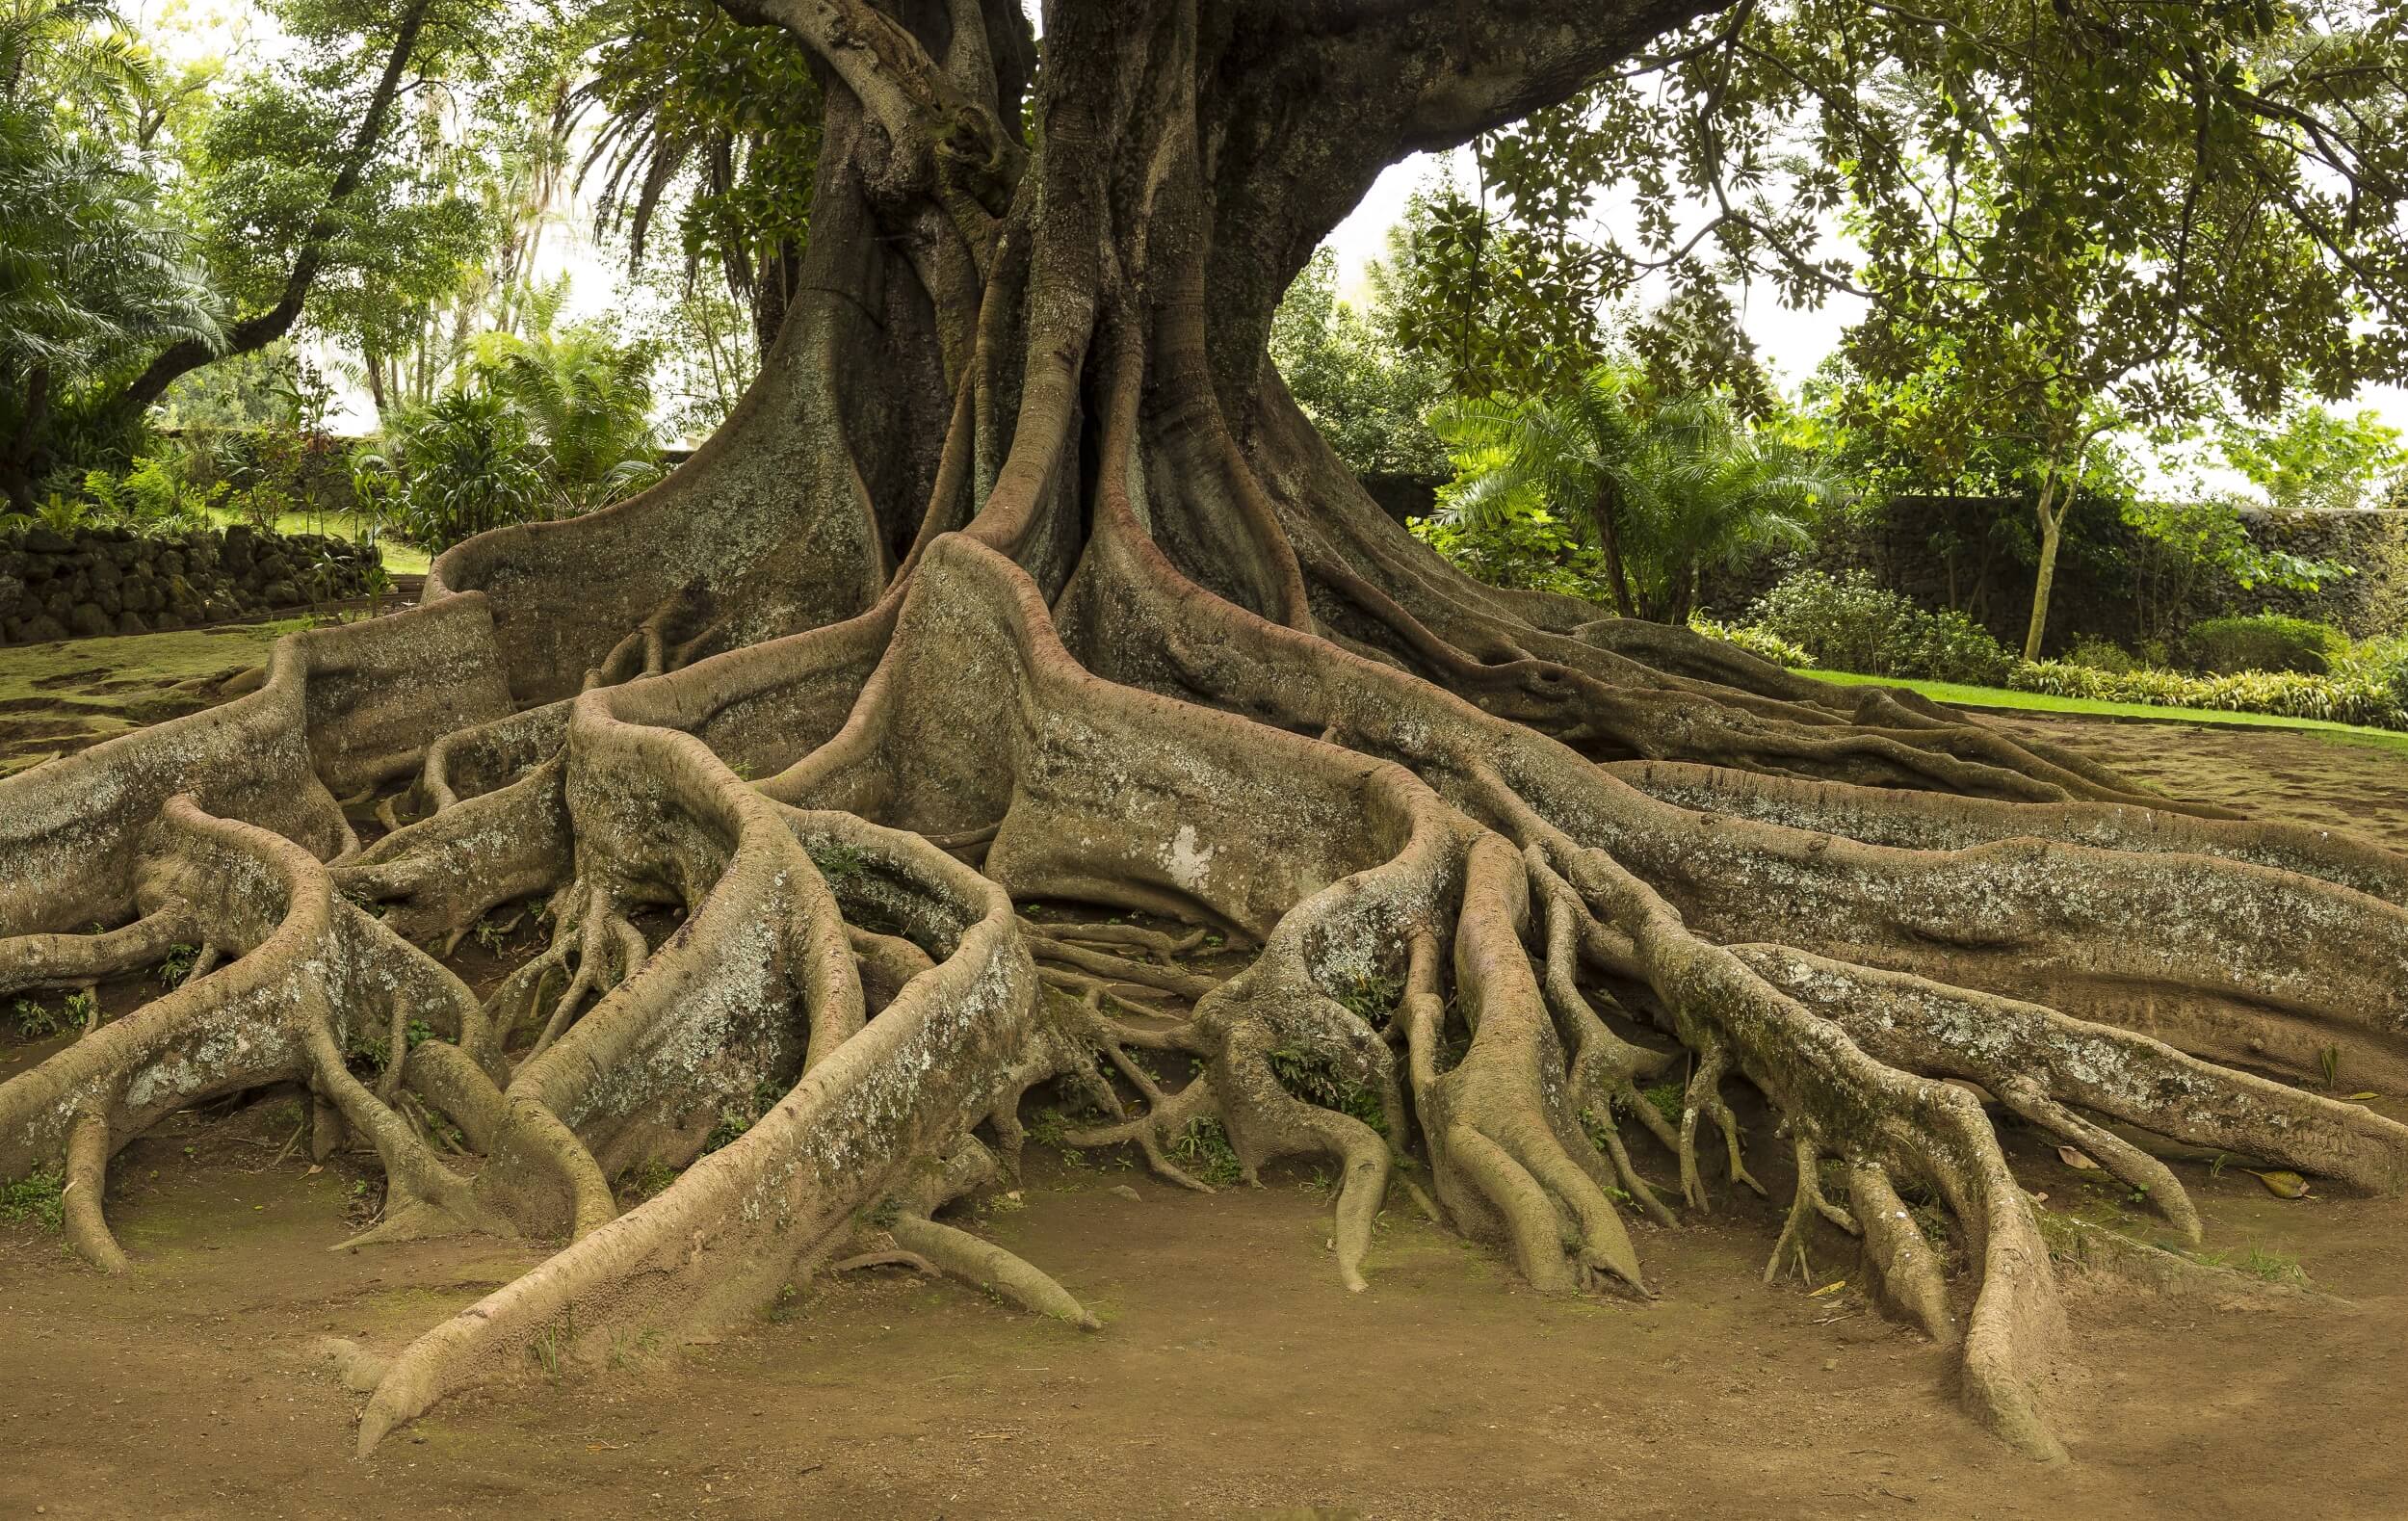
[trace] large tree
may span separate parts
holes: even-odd
[[[209,969],[0,1088],[0,1177],[64,1165],[71,1239],[95,1264],[125,1267],[102,1210],[108,1156],[161,1116],[218,1093],[297,1082],[318,1096],[316,1145],[366,1140],[390,1180],[377,1238],[473,1229],[562,1242],[545,1263],[404,1346],[373,1349],[361,1447],[537,1347],[626,1357],[747,1312],[870,1237],[1071,1320],[1089,1317],[1043,1273],[930,1217],[1017,1157],[1022,1095],[1051,1082],[1101,1113],[1074,1141],[1133,1143],[1174,1178],[1180,1143],[1218,1128],[1245,1177],[1290,1154],[1337,1160],[1336,1266],[1354,1289],[1392,1182],[1510,1258],[1539,1289],[1652,1292],[1639,1239],[1750,1177],[1729,1091],[1752,1087],[1779,1124],[1771,1180],[1794,1191],[1776,1270],[1818,1229],[1854,1231],[1887,1302],[1961,1351],[1966,1404],[2021,1450],[2052,1456],[2055,1375],[2069,1351],[2051,1247],[2107,1250],[2018,1188],[1980,1098],[2086,1151],[2192,1238],[2200,1222],[2174,1172],[2109,1121],[2378,1191],[2401,1180],[2408,1130],[2293,1082],[2408,1083],[2408,859],[2344,835],[2224,817],[1895,692],[1823,687],[1678,629],[1468,582],[1382,515],[1296,411],[1264,352],[1279,294],[1382,168],[1654,68],[1664,116],[1615,97],[1629,159],[1714,184],[1741,158],[1723,125],[1763,118],[1772,60],[1845,50],[1863,69],[1948,69],[2033,27],[2118,27],[2116,90],[2166,89],[2161,60],[2204,59],[2202,133],[2336,132],[2396,159],[2381,116],[2272,97],[2218,61],[2255,44],[2263,8],[1929,5],[1711,6],[1699,0],[1056,0],[1035,41],[1010,0],[739,0],[810,49],[825,102],[804,271],[764,375],[725,427],[662,486],[609,511],[484,534],[440,558],[418,609],[286,640],[253,694],[0,782],[0,986],[90,982],[203,940]],[[482,1003],[441,959],[489,908],[543,903],[553,943]],[[1953,1218],[1969,1266],[1951,1282],[1902,1194]],[[478,1162],[439,1154],[408,1116],[440,1112]],[[1686,1063],[1685,1099],[1668,1120],[1639,1088]],[[683,1175],[624,1209],[613,1181],[666,1167]],[[2343,251],[2374,260],[2395,223],[2365,216]],[[1177,963],[1206,927],[1238,950],[1203,968]]]

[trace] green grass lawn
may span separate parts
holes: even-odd
[[[363,536],[367,524],[352,513],[334,512],[321,513],[290,512],[277,519],[276,532],[283,534],[324,534],[355,541]],[[386,571],[394,576],[427,574],[432,557],[425,548],[397,541],[388,534],[380,540],[380,556]],[[214,508],[208,513],[213,525],[221,528],[247,521],[240,513]]]
[[[2020,691],[1926,680],[1875,676],[1811,669],[1798,673],[1842,685],[1883,685],[1908,688],[1933,700],[1965,707],[2142,720],[2168,722],[2188,722],[2293,729],[2327,733],[2337,740],[2408,751],[2408,733],[2329,721],[2256,713],[2155,705],[2062,696]]]

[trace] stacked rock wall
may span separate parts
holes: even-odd
[[[151,538],[114,528],[87,528],[65,534],[39,527],[0,538],[0,643],[33,643],[92,635],[148,633],[353,598],[365,594],[377,552],[343,539],[312,535],[279,536],[235,525],[224,530]]]

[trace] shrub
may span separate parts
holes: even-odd
[[[226,494],[223,482],[200,483],[192,478],[183,456],[170,450],[160,455],[136,457],[130,469],[121,477],[102,469],[89,470],[82,480],[84,494],[97,504],[103,516],[119,524],[147,531],[175,532],[206,525],[205,510]]]
[[[2143,663],[2111,642],[2095,636],[2081,636],[2062,659],[2067,664],[2113,673],[2125,673],[2134,670]]]
[[[2408,634],[2364,641],[2332,661],[2330,673],[2337,679],[2363,681],[2387,692],[2394,702],[2408,711]]]
[[[2195,669],[2212,674],[2233,674],[2244,672],[2290,672],[2322,673],[2328,669],[2334,657],[2348,650],[2347,637],[2328,624],[2283,615],[2264,613],[2255,616],[2206,619],[2189,627],[2185,639]]]
[[[1811,668],[1816,664],[1816,657],[1806,648],[1761,628],[1722,623],[1703,616],[1692,616],[1688,625],[1695,632],[1732,643],[1761,658],[1790,669]]]
[[[1787,577],[1751,607],[1750,624],[1763,632],[1814,652],[1826,668],[1872,675],[1913,677],[1997,686],[2013,667],[2013,657],[1995,638],[1962,613],[1925,611],[1902,595],[1880,587],[1869,573],[1855,570],[1838,578],[1818,570],[1802,570]]]
[[[545,492],[544,475],[531,449],[525,421],[503,398],[486,390],[451,389],[406,419],[397,431],[400,528],[407,538],[437,550],[492,528],[539,516]]]
[[[2257,713],[2408,730],[2408,706],[2398,689],[2362,674],[2251,671],[2228,674],[2192,675],[2149,667],[2115,672],[2056,661],[2018,664],[2006,683],[2013,689],[2054,695],[2166,706]]]
[[[1547,591],[1597,601],[1609,600],[1610,592],[1603,581],[1603,559],[1600,550],[1580,540],[1567,526],[1541,508],[1533,508],[1479,529],[1439,516],[1410,518],[1407,527],[1417,538],[1467,573],[1491,585]]]

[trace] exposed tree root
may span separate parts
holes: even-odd
[[[1662,1229],[1728,1188],[1754,1187],[1734,1085],[1759,1092],[1795,1172],[1767,1279],[1805,1268],[1823,1225],[1850,1233],[1887,1308],[1956,1350],[1966,1405],[2024,1453],[2059,1456],[2049,1406],[2068,1343],[2045,1223],[2011,1174],[1973,1081],[2020,1120],[2080,1145],[2195,1238],[2203,1226],[2175,1168],[2135,1137],[2171,1137],[2378,1191],[2408,1181],[2408,1129],[2255,1073],[2408,1087],[2408,858],[2338,834],[2252,824],[2151,795],[2094,763],[1895,692],[1832,690],[1692,635],[1468,583],[1375,511],[1259,361],[1263,325],[1296,260],[1401,144],[1444,144],[1548,101],[1670,23],[1661,8],[1533,5],[1510,27],[1423,12],[1322,39],[1384,82],[1335,132],[1321,95],[1182,11],[1060,5],[1049,13],[1041,190],[1011,126],[1034,57],[1000,9],[920,35],[876,7],[761,6],[822,53],[830,82],[808,275],[764,377],[728,427],[657,490],[584,519],[503,529],[444,554],[420,610],[282,641],[255,691],[0,782],[0,988],[85,985],[204,943],[207,971],[0,1086],[0,1181],[64,1165],[70,1240],[97,1265],[127,1266],[101,1215],[107,1157],[174,1111],[269,1082],[308,1086],[313,1156],[358,1137],[385,1166],[386,1215],[363,1241],[469,1228],[555,1244],[537,1268],[385,1356],[344,1354],[370,1398],[360,1452],[457,1389],[557,1354],[587,1363],[739,1320],[821,1265],[899,1253],[1077,1324],[1093,1317],[1043,1272],[933,1217],[1020,1159],[1023,1099],[1049,1084],[1086,1145],[1130,1143],[1174,1184],[1253,1183],[1282,1158],[1335,1166],[1334,1265],[1360,1290],[1391,1182],[1548,1292],[1657,1293],[1626,1213]],[[547,942],[479,1001],[440,961],[489,914],[541,905]],[[1917,1214],[1965,1246],[1956,1281]]]

